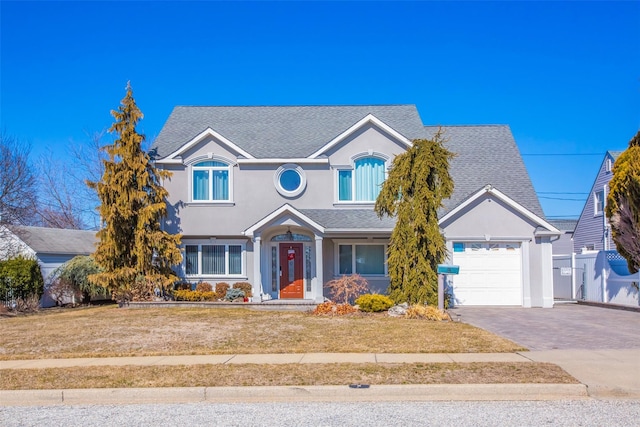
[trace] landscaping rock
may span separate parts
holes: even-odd
[[[405,316],[406,313],[409,307],[409,303],[401,303],[403,304],[396,305],[392,307],[388,310],[388,315],[392,317],[400,317]]]

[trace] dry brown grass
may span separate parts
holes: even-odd
[[[76,309],[48,310],[31,315],[0,319],[0,360],[17,359],[160,355],[203,354],[341,352],[418,353],[512,352],[524,349],[507,340],[480,329],[459,322],[434,322],[372,315],[328,317],[320,317],[298,312],[255,311],[244,309],[177,308],[121,309],[112,306],[102,306]]]
[[[541,363],[435,363],[431,364],[321,364],[312,366],[299,364],[281,365],[232,365],[156,366],[93,367],[11,370],[3,370],[0,379],[0,389],[8,390],[31,389],[157,387],[273,386],[341,385],[356,384],[482,384],[525,383],[578,383],[556,365]]]

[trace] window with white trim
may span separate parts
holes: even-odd
[[[354,161],[353,168],[347,169],[338,169],[337,174],[337,193],[339,202],[374,202],[376,199],[386,178],[386,164],[385,160],[374,156],[360,158]]]
[[[386,245],[378,244],[340,244],[338,249],[339,265],[339,274],[352,274],[356,273],[362,275],[385,275],[386,253]]]
[[[599,215],[603,213],[604,209],[605,200],[604,197],[604,190],[601,190],[594,193],[594,215]]]
[[[206,202],[230,201],[230,165],[221,161],[213,160],[209,160],[196,163],[192,167],[192,200]]]
[[[306,189],[306,175],[303,168],[295,164],[286,164],[279,167],[274,174],[274,184],[278,192],[285,197],[295,197],[301,194]]]
[[[241,276],[244,270],[243,265],[243,245],[239,244],[201,244],[197,245],[185,245],[185,255],[184,259],[185,267],[185,274],[188,276]]]

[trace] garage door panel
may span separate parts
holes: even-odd
[[[453,263],[460,266],[460,274],[450,278],[453,282],[453,291],[456,305],[522,305],[522,275],[520,245],[512,243],[473,243],[454,243]]]

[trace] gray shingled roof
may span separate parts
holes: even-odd
[[[369,209],[306,209],[299,211],[314,221],[326,228],[331,229],[393,229],[395,225],[395,219],[386,217],[380,219],[376,214],[373,208]]]
[[[578,221],[577,219],[552,219],[548,220],[548,222],[559,230],[564,231],[568,231],[572,232],[574,231]]]
[[[94,252],[97,240],[95,231],[64,229],[21,226],[13,226],[9,229],[33,250],[37,253],[58,254],[70,254],[87,255]]]
[[[488,184],[492,186],[538,216],[544,219],[544,214],[517,146],[508,125],[471,125],[467,126],[443,126],[446,148],[458,155],[450,163],[450,172],[455,184],[454,192],[451,198],[444,201],[445,208],[442,215],[453,209]],[[427,125],[426,129],[430,137],[434,135],[439,127]]]
[[[613,157],[614,161],[624,152],[622,151],[613,151],[609,150],[608,153]]]
[[[369,114],[373,115],[410,140],[424,137],[424,129],[415,105],[377,105],[373,106],[269,106],[235,107],[176,106],[152,146],[156,159],[168,156],[206,129],[211,128],[256,158],[299,158],[308,156]]]

